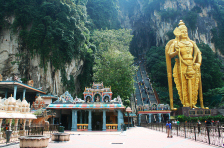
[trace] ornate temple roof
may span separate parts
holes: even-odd
[[[90,88],[85,88],[84,97],[84,99],[78,98],[74,98],[70,95],[68,91],[67,91],[63,94],[54,102],[48,105],[47,109],[84,109],[82,110],[89,109],[124,109],[125,111],[125,107],[123,105],[122,100],[119,95],[117,98],[112,99],[112,92],[108,92],[111,91],[111,88],[104,88],[103,83],[97,84],[93,83],[93,86]],[[95,98],[94,94],[95,95],[100,95],[101,99],[99,98]],[[93,90],[97,90],[97,91],[93,91]],[[100,90],[102,90],[103,91],[98,91]],[[87,99],[85,98],[90,97]]]
[[[94,83],[94,81],[92,87],[88,88],[89,87],[85,87],[85,92],[84,90],[83,94],[86,94],[94,92],[100,92],[109,93],[113,93],[111,91],[111,87],[104,87],[103,82],[101,83]]]

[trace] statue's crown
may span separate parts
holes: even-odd
[[[179,26],[184,25],[185,27],[185,23],[181,20],[180,19]]]
[[[181,20],[180,20],[178,29],[179,27],[180,30],[185,29],[187,29],[187,27],[186,27],[184,22]]]

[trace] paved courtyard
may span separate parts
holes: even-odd
[[[112,133],[106,132],[70,132],[71,134],[70,140],[69,142],[59,143],[49,142],[48,148],[68,148],[72,147],[79,148],[145,148],[149,147],[158,148],[210,148],[215,147],[204,143],[198,142],[180,137],[167,138],[165,133],[148,129],[141,127],[134,127],[136,128],[132,128],[127,131],[122,133],[118,132],[110,132]],[[5,147],[15,148],[19,148],[19,144],[7,146]]]

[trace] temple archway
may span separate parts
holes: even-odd
[[[94,102],[101,102],[102,98],[102,96],[98,93],[94,95]]]
[[[103,96],[103,101],[106,102],[110,102],[110,96],[107,94]]]
[[[86,95],[85,97],[85,101],[86,103],[91,102],[92,102],[92,96],[90,95]]]

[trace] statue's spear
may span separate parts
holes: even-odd
[[[182,79],[183,81],[182,76],[182,72],[181,59],[180,50],[179,48],[179,53],[178,53],[180,65],[181,79],[181,84],[182,94],[181,92],[182,96],[182,104],[185,105],[185,102],[183,92],[183,83]],[[173,32],[176,37],[177,41],[177,46],[179,43],[179,37],[181,34],[181,32],[179,28],[177,26],[174,31],[175,32]]]

